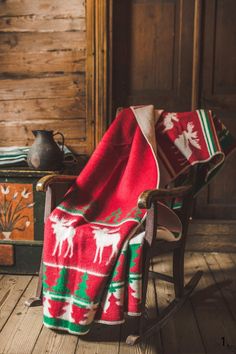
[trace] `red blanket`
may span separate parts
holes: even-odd
[[[86,334],[94,320],[110,324],[122,323],[124,312],[135,316],[140,314],[142,275],[142,249],[144,233],[136,234],[145,218],[145,212],[137,207],[137,201],[140,193],[147,189],[159,188],[160,176],[156,150],[155,124],[158,128],[157,140],[167,148],[167,137],[181,152],[181,157],[175,148],[174,155],[168,154],[168,149],[159,151],[160,164],[172,166],[165,175],[170,179],[179,174],[178,165],[186,167],[186,161],[191,164],[197,161],[214,161],[224,157],[215,132],[210,138],[214,143],[215,149],[209,149],[206,144],[206,136],[196,114],[189,113],[187,119],[155,110],[153,106],[124,109],[116,118],[108,130],[76,182],[66,195],[62,203],[52,212],[45,225],[43,290],[44,300],[44,324],[52,328],[63,329],[71,333]],[[210,129],[216,132],[213,124]],[[171,159],[171,164],[167,163]]]

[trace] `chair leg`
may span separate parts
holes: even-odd
[[[33,307],[38,306],[42,304],[42,288],[43,264],[42,258],[41,257],[40,269],[39,271],[38,282],[35,296],[30,298],[29,299],[25,301],[25,305],[29,307]]]
[[[178,248],[174,250],[173,259],[173,277],[175,296],[176,298],[180,298],[183,296],[184,290],[184,249],[180,248]]]
[[[145,332],[144,324],[146,315],[146,298],[148,283],[149,276],[150,258],[148,252],[147,252],[144,264],[144,275],[142,287],[142,297],[141,312],[141,316],[137,319],[138,321],[138,330],[136,334],[132,334],[127,337],[126,342],[128,344],[132,345],[141,338],[143,337],[143,333]]]

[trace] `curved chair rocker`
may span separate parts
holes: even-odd
[[[191,215],[194,199],[194,186],[197,176],[197,167],[191,167],[189,179],[185,185],[172,188],[144,191],[140,196],[138,202],[138,208],[147,209],[147,215],[145,225],[145,260],[143,270],[142,305],[142,314],[139,318],[139,325],[138,333],[128,335],[125,343],[133,345],[150,336],[156,331],[160,330],[171,317],[181,308],[200,280],[202,272],[198,271],[191,279],[188,284],[184,285],[184,259],[186,239],[187,239],[188,226]],[[175,298],[160,314],[154,323],[148,324],[145,318],[145,310],[146,296],[148,284],[148,277],[158,278],[174,284]],[[158,203],[163,202],[173,206],[176,198],[182,198],[182,207],[175,211],[182,223],[182,236],[179,240],[171,242],[158,239]],[[54,194],[52,193],[54,186],[63,183],[73,183],[77,176],[49,175],[40,179],[37,184],[37,191],[46,192],[46,196],[45,217],[47,217],[55,206]],[[150,269],[150,264],[153,258],[168,252],[173,252],[173,275],[160,274]],[[29,299],[26,303],[27,306],[35,306],[41,303],[42,295],[42,264],[40,268],[38,287],[37,288],[36,297]]]

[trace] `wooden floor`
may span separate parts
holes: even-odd
[[[236,353],[236,254],[203,253],[187,253],[186,258],[186,281],[197,269],[202,269],[204,274],[191,298],[167,325],[158,333],[141,345],[130,347],[124,343],[124,338],[130,327],[130,323],[120,326],[95,325],[90,334],[82,338],[52,331],[42,326],[42,307],[26,308],[23,302],[34,294],[37,281],[37,277],[26,276],[0,275],[0,354],[19,354],[41,354],[45,353],[54,354],[129,354],[134,353],[139,354],[143,353],[148,354],[203,354]],[[173,293],[172,286],[161,281],[159,282],[158,299],[160,309],[170,301]],[[170,265],[166,257],[155,266],[158,270],[168,271]],[[151,310],[154,306],[155,299],[152,284],[150,284],[149,289],[148,305]]]

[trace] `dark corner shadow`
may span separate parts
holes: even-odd
[[[196,305],[200,304],[204,302],[208,302],[206,303],[209,304],[213,302],[217,302],[219,298],[216,293],[221,289],[222,289],[231,285],[233,281],[229,279],[218,283],[213,284],[202,289],[196,289],[190,298],[191,299],[193,300]]]

